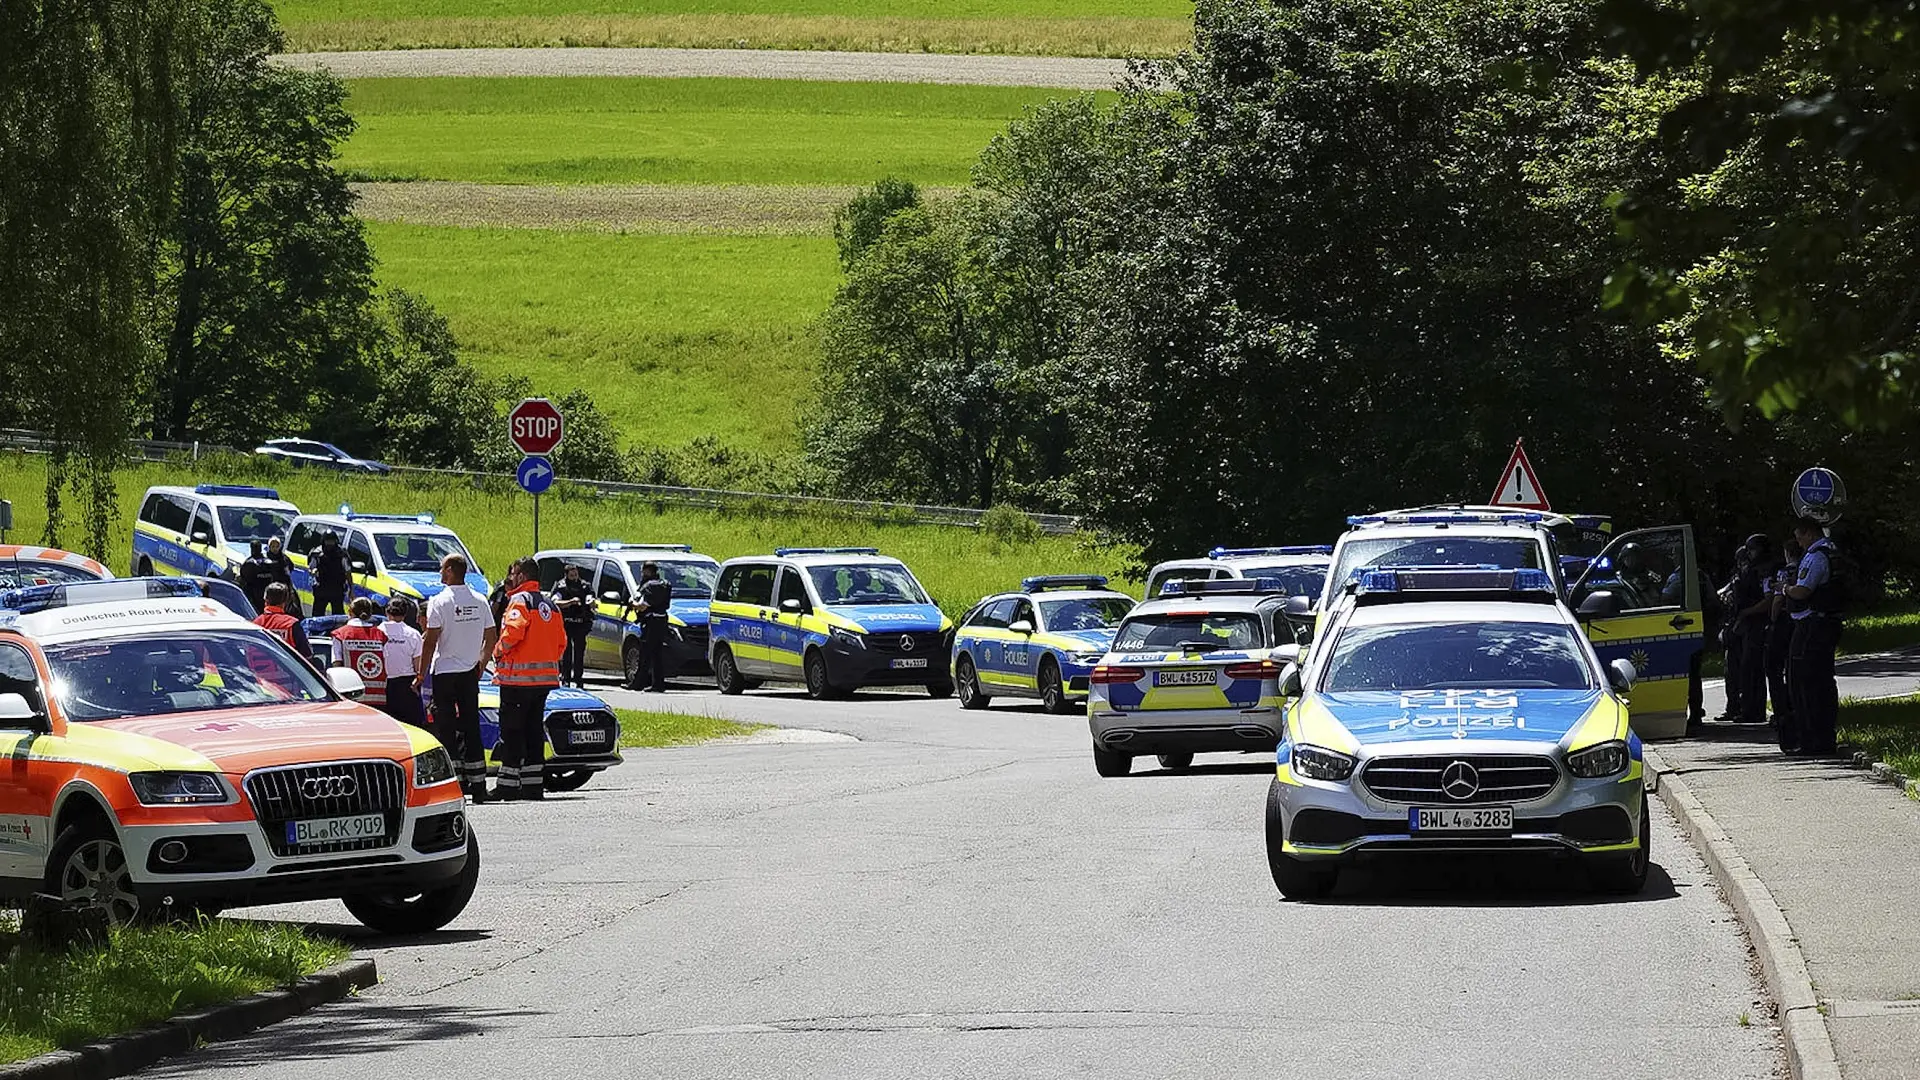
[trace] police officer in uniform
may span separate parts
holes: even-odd
[[[590,584],[584,580],[581,566],[569,564],[562,580],[555,584],[552,595],[557,607],[562,613],[568,648],[562,660],[562,683],[584,688],[584,658],[588,639],[594,624],[597,604]]]
[[[273,581],[272,564],[265,555],[262,544],[259,540],[252,540],[249,555],[238,571],[239,585],[256,612],[264,608],[264,595],[266,587]]]
[[[1792,704],[1786,680],[1787,661],[1793,626],[1786,589],[1797,580],[1798,566],[1804,555],[1804,549],[1790,537],[1782,547],[1782,560],[1768,584],[1768,593],[1770,601],[1769,618],[1763,658],[1772,710],[1770,721],[1777,730],[1790,723]]]
[[[1764,653],[1771,601],[1764,586],[1774,567],[1768,562],[1771,543],[1762,533],[1748,536],[1736,559],[1738,569],[1733,584],[1729,623],[1727,676],[1729,709],[1727,720],[1758,725],[1766,720],[1767,689]]]
[[[568,645],[561,614],[539,587],[537,562],[529,557],[515,561],[508,575],[508,595],[494,656],[494,678],[500,693],[498,758],[499,766],[494,797],[501,800],[542,800],[546,741],[543,723],[547,696],[560,682],[560,660]]]
[[[308,554],[309,569],[315,616],[346,613],[345,600],[351,584],[351,568],[347,551],[340,546],[338,536],[330,531],[323,533],[321,544]]]
[[[643,681],[647,683],[645,689],[650,692],[665,692],[667,688],[664,659],[664,649],[670,629],[669,622],[672,588],[660,574],[657,563],[645,562],[642,568],[639,595],[635,604],[642,630],[641,644]]]
[[[1834,561],[1839,552],[1818,521],[1804,516],[1795,523],[1795,535],[1805,548],[1795,583],[1786,590],[1793,626],[1788,655],[1787,682],[1793,705],[1792,722],[1781,726],[1780,741],[1785,753],[1812,756],[1832,754],[1836,747],[1838,696],[1835,669],[1835,653],[1842,628]]]

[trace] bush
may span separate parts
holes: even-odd
[[[1042,535],[1041,526],[1031,516],[1017,508],[1003,503],[992,506],[981,518],[981,529],[995,543],[1011,545],[1032,543]]]

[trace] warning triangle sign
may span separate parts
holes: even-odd
[[[1522,442],[1518,439],[1490,501],[1490,505],[1542,511],[1550,510],[1549,502],[1540,484],[1536,473],[1522,446]]]

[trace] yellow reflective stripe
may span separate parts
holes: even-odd
[[[1627,711],[1610,695],[1604,693],[1586,715],[1574,726],[1566,744],[1569,753],[1612,740],[1624,740],[1628,734]]]
[[[425,730],[410,724],[401,723],[399,726],[408,739],[410,748],[410,753],[415,756],[433,749],[441,747],[441,743],[431,734]]]
[[[79,723],[70,723],[65,737],[53,739],[53,746],[37,746],[33,758],[40,759],[58,757],[77,762],[123,772],[157,769],[206,770],[217,768],[209,758],[180,744],[152,737]]]
[[[1290,762],[1278,764],[1276,772],[1276,778],[1281,783],[1293,786],[1301,786],[1292,773]]]
[[[1626,774],[1621,778],[1620,783],[1642,781],[1644,777],[1644,766],[1642,761],[1630,761]]]
[[[1336,720],[1330,711],[1315,698],[1307,697],[1300,700],[1288,713],[1294,743],[1304,743],[1351,755],[1357,754],[1360,748],[1358,740]]]

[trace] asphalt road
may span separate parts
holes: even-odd
[[[1348,875],[1330,903],[1284,903],[1267,877],[1260,818],[1271,765],[1262,757],[1203,757],[1195,773],[1099,780],[1091,767],[1084,721],[999,705],[983,716],[914,696],[874,694],[827,706],[776,691],[723,700],[709,691],[644,696],[645,704],[852,733],[859,742],[718,745],[632,753],[623,767],[547,804],[476,807],[487,867],[474,905],[447,933],[408,942],[366,938],[333,903],[261,910],[339,933],[378,959],[385,982],[376,991],[155,1070],[158,1076],[316,1078],[452,1075],[465,1080],[529,1077],[1137,1077],[1254,1075],[1458,1078],[1780,1076],[1780,1045],[1733,916],[1656,802],[1655,868],[1644,896],[1604,902],[1583,893],[1579,874],[1556,864],[1465,862]]]

